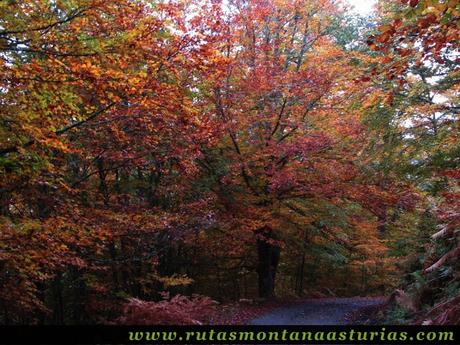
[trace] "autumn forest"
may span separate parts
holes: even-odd
[[[347,1],[323,0],[0,0],[0,324],[191,324],[219,322],[223,310],[303,298],[388,297],[390,302],[378,315],[384,323],[460,324],[460,4],[459,0],[379,0],[373,15],[361,16],[348,10]]]

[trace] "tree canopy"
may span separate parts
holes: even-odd
[[[209,298],[222,301],[259,297],[326,295],[384,295],[403,285],[431,323],[452,323],[460,317],[458,268],[459,190],[459,0],[380,1],[376,18],[352,17],[334,0],[173,0],[169,1],[125,0],[10,0],[0,2],[0,319],[2,323],[75,324],[121,322],[191,323],[212,304]]]

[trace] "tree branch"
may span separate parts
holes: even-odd
[[[65,127],[54,132],[57,135],[61,135],[74,128],[78,127],[95,118],[115,105],[113,102],[108,105],[104,107],[99,109],[90,115],[85,119],[72,124]],[[36,140],[32,139],[20,145],[12,146],[0,150],[0,157],[10,153],[18,152],[19,148],[23,148],[28,147],[34,144]]]

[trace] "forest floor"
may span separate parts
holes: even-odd
[[[375,310],[381,308],[386,302],[386,297],[354,297],[352,298],[334,298],[312,299],[303,300],[283,306],[279,306],[250,320],[248,324],[255,325],[341,325],[350,324],[372,323],[371,318]]]

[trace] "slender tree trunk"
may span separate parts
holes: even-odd
[[[103,169],[105,169],[104,162],[103,158],[99,158],[97,161],[98,172],[99,176],[99,190],[101,193],[103,197],[104,203],[106,206],[109,204],[109,196],[108,187],[106,182],[107,172]]]
[[[378,215],[378,228],[379,234],[381,238],[384,238],[386,232],[387,222],[387,211],[386,209],[382,212],[383,213]]]
[[[305,269],[306,258],[306,254],[308,239],[308,231],[309,230],[305,229],[304,238],[303,249],[302,254],[302,258],[299,271],[299,280],[297,292],[298,296],[303,294]]]
[[[64,304],[62,290],[63,290],[62,279],[62,274],[60,273],[56,275],[56,276],[53,283],[54,297],[53,295],[54,301],[54,310],[53,321],[55,324],[62,325],[64,324]]]
[[[2,192],[0,192],[0,216],[8,216],[9,214],[9,210],[10,196],[8,192],[6,191]]]
[[[118,270],[116,261],[117,257],[117,253],[115,245],[113,241],[109,243],[109,251],[111,260],[111,264],[112,280],[115,288],[115,292],[119,290],[120,286],[118,278]]]

